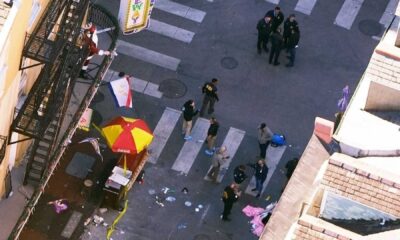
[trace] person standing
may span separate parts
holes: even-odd
[[[267,127],[265,123],[261,123],[258,129],[258,140],[260,151],[260,157],[264,159],[265,159],[266,155],[266,150],[272,139],[273,134],[271,130]]]
[[[272,23],[271,18],[270,16],[265,16],[263,19],[259,20],[258,25],[257,23],[258,37],[257,46],[258,54],[261,54],[262,50],[262,49],[266,52],[268,52],[268,48],[267,46],[269,38],[269,36],[271,32]]]
[[[208,173],[207,175],[213,182],[217,182],[217,180],[221,166],[223,166],[227,159],[229,159],[229,157],[227,154],[227,147],[223,146],[217,150],[212,159],[212,167]]]
[[[192,120],[195,115],[199,112],[196,108],[195,110],[195,104],[194,100],[187,100],[189,101],[185,102],[184,106],[182,107],[183,117],[182,134],[184,135],[184,139],[187,140],[191,140],[192,138],[190,135],[192,127]]]
[[[297,28],[298,28],[298,24],[296,20],[295,19],[295,14],[291,14],[285,21],[284,23],[283,38],[284,46],[287,47],[289,37],[294,29]]]
[[[208,114],[212,114],[214,111],[214,107],[215,101],[219,101],[216,84],[218,83],[218,79],[214,78],[213,78],[211,82],[206,82],[202,88],[202,92],[204,96],[202,106],[200,112],[200,116],[203,117],[206,110],[208,109]]]
[[[221,218],[224,221],[230,221],[229,215],[230,215],[233,204],[234,203],[237,201],[241,194],[241,192],[238,187],[237,184],[233,183],[230,185],[225,187],[222,198],[222,200],[224,204],[224,209]]]
[[[264,181],[265,182],[268,172],[268,168],[266,165],[264,160],[262,159],[261,159],[255,164],[251,166],[255,169],[255,173],[256,187],[251,191],[257,191],[258,193],[256,196],[256,198],[260,197],[262,191],[263,185]]]
[[[210,156],[212,156],[214,152],[214,146],[217,135],[218,130],[219,128],[219,124],[214,116],[210,120],[210,126],[208,130],[206,141],[207,145],[207,149],[205,151],[206,154]]]
[[[245,173],[246,167],[244,165],[240,165],[236,167],[235,166],[234,173],[234,182],[237,184],[241,184],[247,177],[247,175]]]
[[[269,64],[272,64],[272,60],[274,60],[274,66],[276,66],[280,64],[278,60],[283,43],[283,39],[281,34],[280,33],[280,29],[277,29],[271,36],[271,50],[269,58]]]
[[[284,16],[279,6],[276,6],[274,10],[271,10],[266,13],[265,16],[267,16],[271,17],[272,23],[272,30],[273,32],[277,30],[280,25],[281,25],[284,20]]]
[[[288,58],[290,63],[286,64],[286,67],[293,67],[296,55],[296,51],[300,37],[300,32],[298,26],[291,31],[291,33],[288,38],[287,46],[287,50],[289,54]]]
[[[87,58],[86,58],[82,67],[79,74],[79,77],[87,79],[89,77],[87,73],[88,71],[88,67],[92,58],[96,55],[101,55],[99,56],[105,55],[107,56],[113,54],[109,51],[101,50],[98,46],[98,39],[96,26],[92,23],[88,23],[84,28],[83,36],[82,37],[82,41],[83,43],[88,45],[89,50],[89,54]]]

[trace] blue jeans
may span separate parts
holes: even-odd
[[[256,190],[257,190],[259,194],[261,194],[263,186],[264,181],[261,179],[257,179],[256,177]]]
[[[296,48],[290,48],[288,49],[289,57],[289,62],[290,60],[289,64],[291,65],[294,65],[294,63],[296,55]]]

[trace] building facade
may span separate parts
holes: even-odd
[[[29,92],[41,69],[41,65],[23,70],[20,69],[20,66],[36,64],[33,60],[21,58],[27,34],[31,33],[46,8],[48,4],[49,0],[14,0],[11,5],[0,1],[0,106],[0,113],[1,111],[0,123],[0,198],[7,197],[11,190],[11,184],[10,173],[15,165],[19,165],[24,154],[31,141],[19,141],[27,137],[16,133],[10,134],[10,127],[16,113]],[[8,145],[9,142],[17,142],[13,144]]]

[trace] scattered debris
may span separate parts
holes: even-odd
[[[124,234],[126,233],[122,230],[120,230],[121,235],[122,234]]]
[[[187,228],[187,223],[181,223],[177,226],[178,230],[179,230]]]
[[[88,235],[91,236],[91,232],[88,232]]]
[[[53,205],[56,212],[58,214],[68,209],[68,207],[66,199],[59,199],[57,200],[48,202],[48,205]]]
[[[187,194],[189,192],[188,188],[184,187],[181,191],[182,193]]]
[[[198,143],[204,143],[204,140],[197,140]]]
[[[99,208],[99,212],[102,214],[106,213],[108,210],[107,208]]]
[[[104,220],[105,219],[97,215],[94,215],[93,217],[93,221],[96,225],[99,224],[103,223]]]
[[[269,201],[271,198],[271,196],[269,195],[264,199],[267,201]]]
[[[103,222],[103,226],[106,227],[109,225],[105,222]]]
[[[200,209],[204,208],[203,207],[203,205],[199,204],[198,207]]]
[[[171,202],[176,201],[176,198],[172,196],[168,196],[166,199],[166,201]]]
[[[164,187],[164,189],[163,187],[161,191],[165,194],[170,193],[174,193],[175,191],[167,187]]]
[[[200,209],[199,208],[195,208],[195,212],[199,212]]]
[[[193,204],[189,201],[185,201],[184,205],[185,203],[185,206],[189,207]]]
[[[92,217],[91,219],[90,217],[86,219],[84,223],[84,226],[86,226],[92,221]]]
[[[149,189],[148,192],[150,195],[153,195],[157,192],[153,189]]]
[[[156,203],[162,207],[164,207],[163,200],[164,199],[162,199],[158,196],[156,196]]]

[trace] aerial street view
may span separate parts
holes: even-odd
[[[400,0],[71,0],[0,0],[0,240],[308,240],[396,240],[400,238]]]

